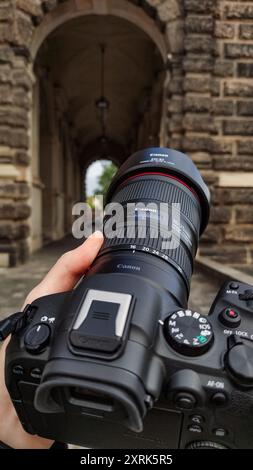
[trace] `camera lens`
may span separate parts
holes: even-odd
[[[196,167],[190,158],[180,152],[164,148],[153,148],[140,151],[131,156],[123,165],[113,180],[109,189],[106,202],[111,204],[111,210],[118,204],[122,205],[124,216],[124,221],[118,221],[117,236],[113,236],[113,227],[111,223],[111,233],[107,231],[105,241],[99,257],[108,254],[112,257],[120,253],[129,257],[141,255],[149,256],[149,263],[166,263],[177,272],[185,284],[188,296],[191,277],[193,270],[193,261],[198,247],[199,237],[207,225],[209,214],[209,191]],[[105,226],[110,220],[110,215],[105,215]]]

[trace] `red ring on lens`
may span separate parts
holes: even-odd
[[[132,176],[130,176],[121,183],[122,184],[126,183],[128,181],[139,177],[146,176],[154,175],[157,176],[164,176],[170,179],[176,180],[178,182],[184,186],[193,193],[193,194],[198,201],[199,201],[199,199],[198,195],[194,189],[186,184],[186,183],[177,177],[167,173],[159,172],[141,172],[143,173],[138,173]]]

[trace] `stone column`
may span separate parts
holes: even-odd
[[[67,145],[66,138],[67,140],[65,121],[65,113],[67,104],[63,90],[59,85],[55,86],[54,85],[55,114],[54,135],[53,168],[53,182],[55,205],[55,214],[54,237],[55,240],[62,238],[65,234],[65,225],[68,195],[67,193],[66,170],[65,165],[67,162]]]
[[[33,209],[31,215],[31,251],[35,251],[43,246],[43,209],[42,205],[43,199],[43,191],[45,187],[41,180],[40,155],[40,88],[39,79],[34,76],[33,95],[33,103],[30,121],[31,135],[31,186],[31,206]]]
[[[170,80],[168,86],[167,96],[166,97],[168,113],[167,114],[168,136],[168,140],[166,145],[170,147],[178,150],[182,150],[183,142],[183,82],[184,78],[183,71],[183,55],[178,52],[173,54],[168,58],[169,62],[170,72]]]
[[[47,243],[54,240],[55,210],[54,184],[53,180],[54,170],[54,158],[55,146],[54,142],[55,130],[55,119],[54,96],[48,71],[41,68],[39,73],[40,77],[40,98],[41,102],[40,111],[40,145],[39,149],[40,169],[40,177],[43,185],[42,204],[42,221],[43,243]]]
[[[74,204],[82,200],[81,198],[80,179],[81,168],[77,158],[75,146],[72,135],[72,129],[69,123],[65,120],[64,127],[64,145],[65,149],[64,152],[65,158],[64,156],[65,186],[65,234],[71,233],[72,223],[72,209]]]
[[[19,261],[24,261],[27,257],[29,252],[30,206],[30,200],[31,174],[29,165],[31,157],[30,148],[29,115],[31,104],[32,79],[29,70],[29,55],[27,49],[21,45],[27,33],[26,29],[22,27],[21,21],[18,17],[14,1],[5,1],[0,3],[0,55],[1,59],[0,66],[0,266],[13,266]]]
[[[164,92],[163,86],[164,86],[165,75],[165,71],[161,69],[156,75],[151,95],[150,112],[149,140],[149,146],[159,146],[160,142],[160,135],[162,123],[162,116]]]
[[[184,60],[184,101],[183,108],[184,118],[183,125],[184,129],[183,150],[190,155],[200,170],[206,182],[213,192],[214,186],[217,179],[213,167],[213,139],[219,132],[215,124],[213,110],[213,99],[217,92],[216,83],[214,78],[215,56],[215,43],[214,39],[215,17],[217,4],[217,0],[184,0],[185,16]],[[215,246],[220,242],[222,234],[220,229],[216,224],[216,220],[219,215],[212,210],[210,222],[206,231],[201,240],[201,251],[206,244]]]

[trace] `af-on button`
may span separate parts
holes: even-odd
[[[211,398],[211,403],[216,406],[224,406],[227,402],[228,401],[227,396],[225,393],[221,392],[217,392],[213,394]]]

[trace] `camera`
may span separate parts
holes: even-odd
[[[3,322],[0,331],[3,338],[12,331],[12,337],[7,349],[5,374],[7,387],[21,423],[27,432],[48,438],[92,448],[178,448],[196,449],[253,448],[253,287],[235,280],[225,283],[221,288],[207,316],[189,309],[187,305],[194,260],[200,236],[208,223],[210,202],[209,191],[192,160],[182,153],[164,148],[151,148],[135,153],[123,165],[113,180],[108,191],[107,202],[122,205],[126,222],[119,224],[117,237],[108,236],[97,258],[85,276],[73,291],[45,296],[26,306],[23,314],[17,314]],[[172,211],[174,203],[180,204],[180,220],[174,223]],[[169,225],[174,229],[176,245],[163,242],[170,239]],[[138,233],[135,228],[145,212],[148,227],[141,224]],[[128,210],[129,204],[138,204],[130,214]],[[155,236],[158,221],[162,230]],[[157,206],[145,210],[151,202]],[[106,213],[105,224],[111,218]]]

